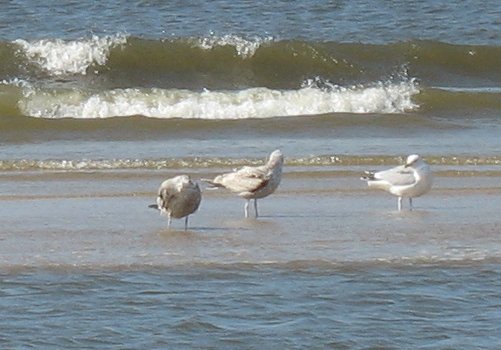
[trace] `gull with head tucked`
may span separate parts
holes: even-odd
[[[201,201],[201,192],[198,185],[190,179],[190,177],[186,175],[181,175],[166,180],[162,183],[158,191],[157,203],[149,206],[149,207],[158,209],[162,215],[167,215],[168,221],[168,227],[170,228],[172,218],[181,218],[185,217],[185,232],[188,227],[188,216],[197,210]]]
[[[431,169],[428,164],[423,161],[419,155],[414,154],[407,157],[405,164],[387,170],[376,172],[365,172],[366,175],[360,179],[367,181],[369,187],[384,190],[398,197],[397,204],[398,211],[402,211],[402,201],[403,197],[409,198],[410,210],[413,210],[412,199],[420,196],[426,193],[431,189],[433,180]]]
[[[216,176],[213,180],[202,180],[216,187],[223,187],[247,200],[244,207],[245,217],[249,218],[249,204],[251,199],[254,199],[254,205],[255,217],[258,218],[257,200],[265,197],[271,194],[276,190],[280,183],[281,179],[284,156],[280,150],[276,150],[270,154],[267,164],[260,166],[245,166],[232,172]]]

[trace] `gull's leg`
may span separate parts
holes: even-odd
[[[413,198],[409,197],[410,210],[412,211],[413,209],[413,204],[412,199]]]
[[[258,198],[254,199],[254,203],[255,215],[256,219],[258,216],[258,208],[257,203],[257,199]]]
[[[167,216],[167,226],[170,230],[171,223],[172,221],[170,213],[168,211]]]
[[[397,203],[397,207],[398,211],[401,211],[402,209],[402,197],[398,197]]]
[[[188,225],[188,217],[190,216],[186,216],[185,221],[185,231],[187,231]]]
[[[244,208],[245,218],[248,218],[249,216],[249,211],[248,213],[249,205],[250,200],[248,199],[246,199],[246,204],[245,202]]]

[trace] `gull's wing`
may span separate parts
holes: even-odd
[[[386,170],[377,172],[373,174],[374,180],[378,180],[386,182],[392,186],[403,186],[410,185],[415,183],[415,179],[414,174],[412,169],[403,167],[402,165],[397,167]]]
[[[159,209],[165,209],[169,208],[170,204],[176,197],[179,193],[173,188],[169,186],[160,187],[157,199],[157,204]]]
[[[200,201],[201,197],[201,192],[199,187],[198,184],[190,181],[189,183],[184,184],[181,194],[186,198],[189,198],[191,202],[192,201]]]
[[[268,176],[269,176],[269,169],[265,166],[259,166],[255,167],[251,166],[245,166],[235,172],[236,173],[240,176],[242,177],[257,178],[264,178]]]
[[[216,177],[215,182],[234,192],[240,193],[245,192],[251,193],[256,191],[265,186],[269,180],[271,175],[268,169],[264,166],[254,167],[246,166],[235,172],[229,173]]]

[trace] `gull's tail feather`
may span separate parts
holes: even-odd
[[[368,181],[375,180],[375,172],[371,171],[365,171],[364,173],[365,175],[360,178],[360,179],[364,181]]]
[[[214,180],[210,179],[200,179],[201,181],[206,183],[210,185],[212,189],[224,187],[225,186],[223,186],[219,183],[214,182]]]

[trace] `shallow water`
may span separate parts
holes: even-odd
[[[499,325],[501,247],[499,240],[501,193],[499,177],[439,176],[432,194],[415,200],[415,211],[396,212],[395,199],[383,193],[365,190],[362,181],[334,173],[287,173],[277,194],[260,202],[260,219],[243,219],[243,201],[225,192],[205,191],[201,209],[190,218],[190,229],[185,232],[181,221],[175,221],[173,230],[166,229],[166,220],[146,207],[155,197],[154,187],[163,177],[163,171],[150,173],[94,174],[40,174],[23,180],[13,177],[4,178],[2,192],[9,193],[16,186],[17,192],[0,197],[2,230],[0,250],[0,303],[4,314],[0,322],[0,340],[5,347],[114,348],[118,347],[179,348],[272,348],[279,346],[294,348],[397,348],[408,347],[444,349],[461,346],[490,349],[499,345]]]
[[[501,245],[499,241],[501,196],[501,123],[500,5],[497,1],[442,3],[434,1],[280,1],[272,3],[222,0],[204,3],[143,1],[133,2],[11,2],[0,6],[0,310],[0,344],[2,348],[205,348],[453,349],[462,348],[491,349],[500,347]],[[147,207],[154,202],[158,185],[166,178],[185,172],[197,180],[248,164],[262,164],[268,154],[279,147],[285,154],[284,178],[276,194],[259,201],[260,218],[244,220],[242,199],[226,192],[205,190],[200,210],[189,218],[189,230],[184,232],[182,219],[166,229],[166,219]],[[414,200],[415,211],[396,212],[396,199],[385,193],[369,191],[359,178],[365,169],[378,170],[399,164],[411,153],[420,153],[434,170],[435,182],[431,193]]]
[[[244,220],[243,215],[244,201],[227,192],[209,190],[202,184],[203,200],[199,211],[190,218],[190,231],[185,233],[181,221],[175,221],[173,233],[166,229],[166,219],[146,207],[155,201],[157,187],[166,175],[163,170],[147,172],[125,172],[103,176],[96,173],[37,175],[21,178],[16,176],[3,178],[1,220],[4,224],[1,266],[95,266],[109,267],[127,265],[176,266],[197,263],[204,265],[245,263],[258,264],[274,262],[317,261],[340,263],[395,261],[400,264],[428,262],[469,261],[496,261],[501,258],[501,247],[497,241],[499,222],[497,214],[501,199],[498,174],[493,176],[436,174],[433,192],[414,201],[415,211],[396,212],[396,199],[385,193],[366,190],[365,184],[356,177],[357,172],[294,171],[295,167],[289,167],[278,193],[259,202],[260,220]],[[205,170],[189,174],[196,179],[212,174]]]

